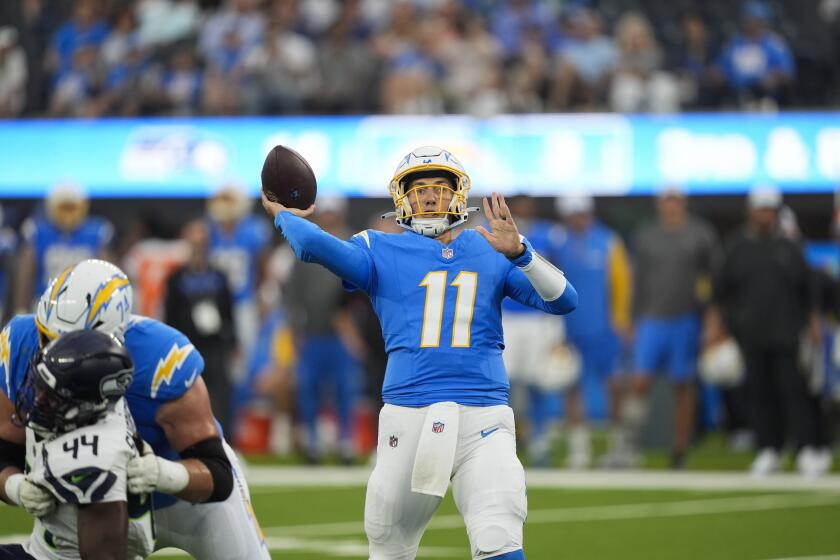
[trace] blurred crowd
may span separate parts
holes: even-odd
[[[673,468],[681,468],[705,429],[723,432],[735,450],[756,450],[751,472],[761,476],[781,469],[786,449],[792,449],[800,472],[814,477],[830,470],[835,439],[830,429],[840,397],[840,210],[828,243],[804,240],[793,212],[774,187],[756,187],[746,199],[743,225],[723,240],[712,226],[690,212],[689,197],[677,187],[667,187],[652,199],[654,218],[622,236],[598,218],[598,201],[582,193],[558,197],[551,212],[539,211],[538,199],[512,196],[510,206],[519,228],[538,252],[561,268],[580,293],[580,308],[565,318],[548,316],[507,300],[504,305],[505,357],[523,450],[532,466],[558,465],[556,452],[564,437],[566,467],[629,467],[641,465],[641,450],[652,445],[651,432],[666,426],[667,440]],[[109,221],[89,214],[89,200],[77,185],[58,185],[19,227],[0,227],[0,317],[32,311],[33,302],[62,269],[85,258],[103,257],[121,265],[133,281],[136,313],[160,318],[185,333],[204,356],[206,381],[215,414],[235,446],[248,453],[298,454],[312,463],[335,459],[350,464],[374,449],[385,357],[379,324],[365,296],[346,292],[337,279],[323,267],[298,261],[248,195],[236,185],[221,185],[194,216],[182,215],[177,236],[160,235],[153,224],[122,225],[118,240]],[[326,231],[348,239],[348,201],[321,196],[313,220]],[[592,420],[607,434],[606,453],[595,455]],[[367,227],[398,233],[401,228],[375,214]]]
[[[488,116],[504,113],[587,111],[654,112],[707,109],[774,110],[780,106],[826,106],[838,100],[838,42],[840,38],[840,6],[836,0],[723,1],[587,0],[158,0],[6,0],[0,4],[0,118],[25,116],[82,117],[150,115],[328,114],[358,113],[421,114],[455,113]]]

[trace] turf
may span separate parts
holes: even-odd
[[[840,493],[706,492],[630,490],[572,490],[530,489],[529,494],[529,517],[525,533],[526,553],[530,560],[579,559],[769,559],[840,555]],[[364,488],[276,488],[253,487],[254,505],[276,559],[309,560],[320,558],[366,558],[362,519]],[[447,497],[422,541],[420,558],[470,558],[468,541],[452,500]],[[0,534],[26,533],[31,523],[18,509],[4,508],[0,510]]]

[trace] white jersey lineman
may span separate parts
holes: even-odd
[[[29,479],[48,490],[58,501],[58,506],[54,512],[42,518],[36,518],[32,534],[23,548],[32,556],[46,560],[78,560],[77,513],[79,505],[123,501],[128,501],[128,560],[146,558],[154,549],[154,525],[150,495],[135,496],[127,493],[126,468],[130,459],[138,454],[134,441],[134,425],[124,400],[120,399],[111,410],[95,424],[54,436],[42,437],[30,428],[26,428],[26,460]]]

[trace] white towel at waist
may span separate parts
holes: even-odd
[[[411,478],[411,488],[413,492],[443,497],[446,492],[452,473],[458,439],[459,421],[459,405],[454,402],[440,402],[432,405],[428,408],[419,440]]]

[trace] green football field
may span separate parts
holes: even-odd
[[[812,483],[793,474],[779,475],[767,481],[757,481],[736,473],[674,473],[658,471],[627,473],[571,473],[558,470],[529,471],[529,515],[525,530],[525,548],[528,559],[806,559],[840,559],[840,478],[835,475]],[[292,560],[327,558],[367,558],[362,518],[366,468],[338,469],[252,468],[252,499],[274,558]],[[419,558],[468,559],[470,555],[465,530],[450,496],[446,498],[423,538]],[[1,507],[0,532],[7,541],[21,538],[32,525],[19,509]],[[155,558],[185,558],[159,553]]]

